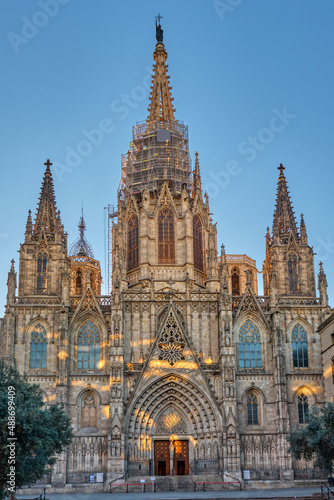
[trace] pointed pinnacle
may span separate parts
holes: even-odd
[[[282,163],[281,163],[279,167],[278,168],[279,172],[280,171],[279,177],[285,177],[283,172],[285,169],[285,168]]]

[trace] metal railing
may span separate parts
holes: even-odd
[[[321,494],[322,496],[327,498],[327,500],[333,500],[334,498],[334,493],[327,485],[323,484],[321,484]]]
[[[44,487],[41,492],[39,496],[34,498],[34,500],[46,500],[46,488]]]

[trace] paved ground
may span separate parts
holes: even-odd
[[[174,500],[183,499],[188,500],[215,499],[217,500],[230,498],[246,498],[250,499],[259,498],[263,499],[305,496],[310,496],[314,493],[320,493],[320,487],[315,488],[301,488],[269,489],[254,490],[232,491],[184,492],[178,492],[138,493],[111,493],[69,494],[47,494],[48,500],[104,500],[108,497],[112,500]],[[33,499],[34,495],[18,495],[17,499]]]

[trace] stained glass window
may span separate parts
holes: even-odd
[[[92,391],[87,391],[83,397],[81,403],[81,427],[97,427],[97,415],[96,400]]]
[[[194,267],[199,270],[203,272],[203,252],[202,229],[202,224],[200,219],[198,215],[195,215],[193,219],[193,241],[194,263]]]
[[[134,213],[130,218],[128,222],[128,245],[127,254],[128,258],[127,263],[128,271],[136,268],[139,264],[139,245],[138,222],[138,218]]]
[[[298,395],[298,418],[299,424],[303,424],[308,423],[309,415],[309,408],[308,397],[302,393]]]
[[[293,362],[293,367],[308,367],[308,359],[307,338],[307,334],[304,328],[298,323],[293,328],[291,337],[292,337]]]
[[[260,335],[259,330],[255,324],[251,321],[247,320],[240,329],[239,334],[239,368],[262,368]]]
[[[288,269],[289,283],[289,287],[290,293],[298,293],[298,270],[297,259],[297,255],[293,253],[290,253],[288,257]]]
[[[172,211],[168,208],[164,208],[159,212],[158,221],[158,257],[159,263],[166,264],[173,264],[175,261],[175,247],[174,224],[174,217]]]
[[[231,277],[232,283],[232,295],[240,295],[239,273],[239,271],[237,268],[233,268]]]
[[[80,328],[78,336],[77,353],[77,369],[98,369],[100,360],[100,335],[99,330],[95,324],[91,321],[86,321],[86,323]]]
[[[44,252],[37,255],[37,293],[46,293],[47,291],[47,273],[48,261],[47,254],[48,253]]]
[[[46,368],[47,344],[47,332],[45,328],[42,324],[38,323],[34,327],[30,335],[31,342],[30,343],[30,368]]]
[[[258,399],[256,395],[252,392],[247,395],[247,425],[257,425],[259,424],[258,405]]]

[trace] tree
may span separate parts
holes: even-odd
[[[47,473],[56,461],[55,455],[61,453],[65,447],[71,443],[72,437],[71,419],[66,415],[62,406],[56,404],[48,407],[44,404],[42,393],[38,385],[29,384],[26,376],[21,376],[17,370],[12,367],[0,362],[0,499],[14,492],[18,488],[25,486],[30,486]]]
[[[314,459],[314,466],[319,468],[330,474],[333,472],[334,450],[334,403],[327,403],[320,408],[312,407],[309,414],[308,423],[302,426],[291,434],[288,439],[290,443],[290,450],[296,459],[303,458],[308,461]]]

